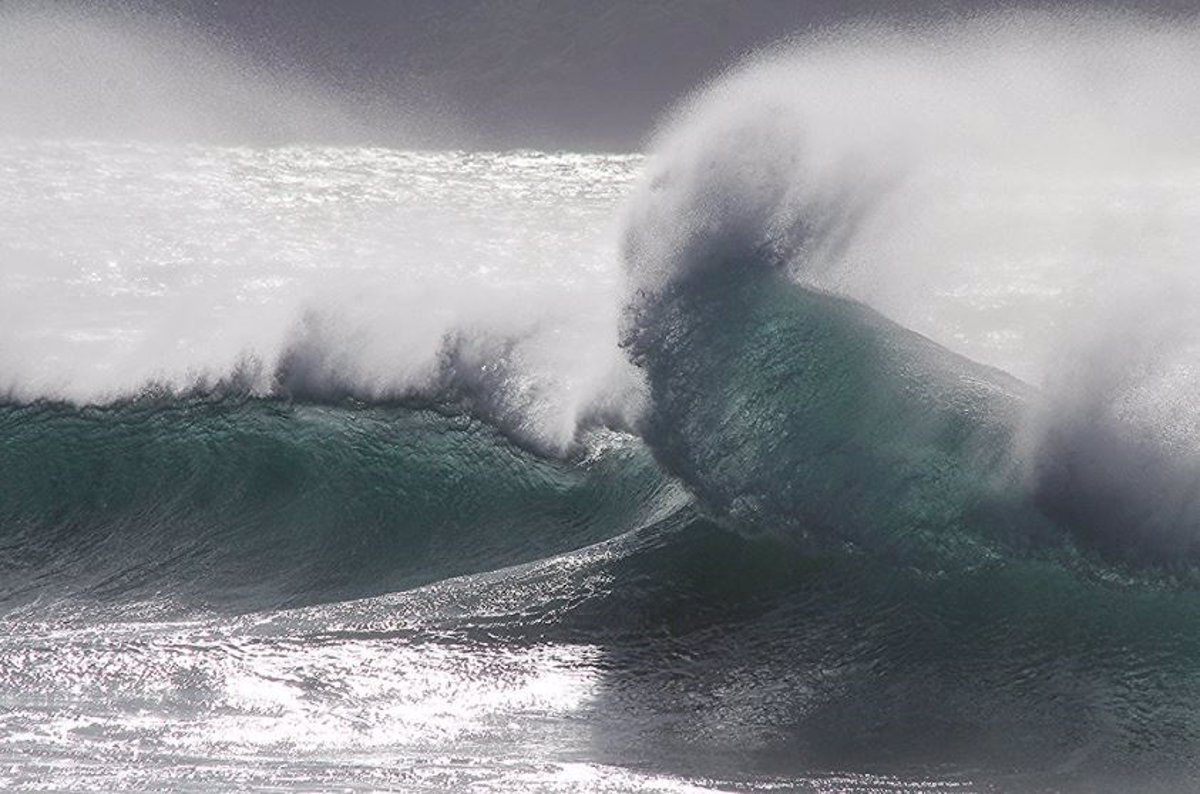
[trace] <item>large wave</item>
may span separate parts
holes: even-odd
[[[1200,89],[1176,79],[1180,64],[1196,64],[1200,32],[1128,19],[1008,16],[916,35],[864,28],[844,30],[754,60],[691,99],[662,133],[628,217],[624,254],[631,288],[624,341],[648,376],[651,394],[645,434],[666,466],[692,483],[714,512],[739,526],[840,543],[895,545],[901,535],[943,548],[984,540],[989,548],[1046,544],[1058,524],[1113,558],[1164,561],[1194,555],[1198,536],[1195,377],[1199,325],[1188,308],[1200,294],[1200,239],[1195,235]]]

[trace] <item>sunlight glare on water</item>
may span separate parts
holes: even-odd
[[[6,266],[0,274],[0,389],[23,399],[46,397],[99,402],[135,393],[151,380],[184,388],[202,378],[213,382],[252,361],[252,386],[266,391],[284,350],[301,349],[310,388],[347,388],[371,398],[426,388],[450,343],[484,361],[505,356],[513,402],[539,404],[541,437],[559,443],[573,431],[575,413],[624,365],[615,344],[619,289],[614,211],[641,163],[637,155],[428,152],[362,148],[294,147],[264,149],[8,139],[0,142],[0,251]],[[483,338],[509,340],[498,350]]]

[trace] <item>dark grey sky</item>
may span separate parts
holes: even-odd
[[[665,106],[744,53],[795,31],[851,17],[880,13],[877,1],[821,2],[778,0],[355,0],[346,3],[323,0],[180,0],[174,7],[225,40],[232,40],[280,66],[285,64],[355,97],[364,112],[386,118],[395,102],[413,105],[423,115],[441,115],[462,121],[447,126],[465,145],[600,149],[636,149]],[[898,19],[961,12],[963,2],[921,3],[893,2],[886,15]]]
[[[984,0],[889,0],[453,0],[128,0],[106,15],[181,31],[210,49],[230,53],[280,82],[319,87],[351,111],[356,123],[339,126],[336,135],[318,123],[270,127],[265,137],[347,138],[383,144],[503,148],[514,147],[620,150],[638,149],[664,108],[744,53],[793,33],[863,17],[909,26],[1001,6]],[[85,86],[70,96],[71,102],[115,102],[140,88],[116,86],[128,77],[104,78],[102,92]],[[1155,0],[1159,13],[1188,12],[1194,0]],[[268,99],[239,97],[243,117]],[[221,91],[205,98],[205,112],[220,113]],[[91,59],[80,69],[88,73],[110,68]],[[1062,4],[1028,1],[1004,6],[1043,7]],[[122,112],[100,113],[108,125]],[[36,81],[30,92],[46,92]]]
[[[257,0],[179,0],[175,7],[219,36],[233,39],[279,64],[290,64],[356,98],[362,111],[385,119],[396,101],[414,106],[420,116],[439,115],[458,120],[437,131],[470,146],[628,150],[639,147],[664,107],[744,53],[796,31],[868,14],[902,21],[958,13],[978,3],[949,0],[934,3],[899,0],[884,5],[875,0],[484,0]]]

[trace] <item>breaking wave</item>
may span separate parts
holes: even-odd
[[[981,542],[993,549],[1053,545],[1068,534],[1109,559],[1140,562],[1194,559],[1200,534],[1194,392],[1198,326],[1184,296],[1200,296],[1200,242],[1194,232],[1200,92],[1173,79],[1164,58],[1195,62],[1196,33],[1137,21],[990,18],[933,38],[860,29],[761,58],[695,97],[663,133],[629,213],[624,253],[631,284],[624,341],[650,382],[645,435],[667,469],[684,477],[715,513],[737,526],[824,542],[895,546],[922,539],[940,549]]]

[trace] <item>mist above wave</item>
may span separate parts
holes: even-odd
[[[770,252],[804,284],[857,297],[950,345],[1040,381],[1055,334],[1044,332],[1101,308],[1119,311],[1135,288],[1191,289],[1200,239],[1194,222],[1200,207],[1200,86],[1181,78],[1200,62],[1200,27],[1100,16],[1008,15],[899,33],[863,26],[834,30],[756,56],[682,105],[660,132],[629,219],[626,246],[636,254],[633,288],[652,292],[681,274],[719,258],[713,252],[751,247]]]

